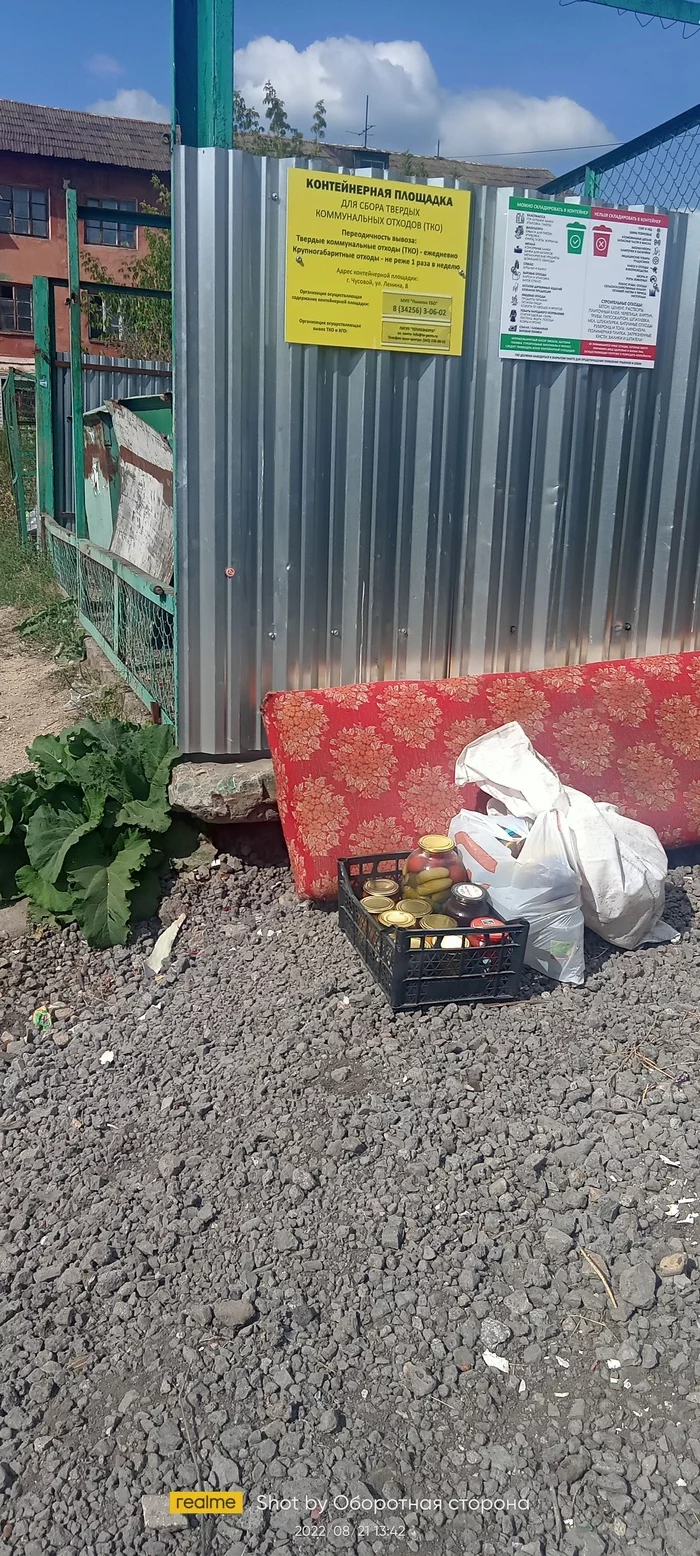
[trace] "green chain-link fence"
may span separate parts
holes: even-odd
[[[655,206],[670,210],[694,210],[700,208],[700,104],[684,113],[589,163],[572,170],[541,186],[540,192],[549,195],[565,193],[578,194],[609,206]]]
[[[66,596],[75,600],[81,625],[92,637],[145,704],[157,707],[168,722],[175,722],[174,622],[175,590],[148,578],[117,557],[87,541],[78,541],[75,534],[45,516],[41,523],[47,551],[58,585]],[[36,501],[36,453],[33,382],[11,375],[3,393],[14,496],[21,538],[28,544],[27,517]]]
[[[77,601],[79,621],[147,706],[155,705],[168,722],[175,722],[174,626],[175,590],[156,583],[115,556],[66,530],[50,519],[44,521],[47,550],[57,581],[65,593]]]

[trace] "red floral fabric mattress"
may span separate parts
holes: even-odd
[[[264,700],[263,715],[276,776],[280,816],[299,894],[320,900],[336,897],[336,862],[339,857],[407,849],[423,833],[444,832],[451,818],[463,804],[474,809],[475,794],[454,788],[454,764],[463,747],[488,730],[516,719],[563,780],[597,799],[616,803],[623,812],[652,826],[667,847],[700,841],[700,652],[573,667],[425,682],[384,682],[319,691],[272,693]]]

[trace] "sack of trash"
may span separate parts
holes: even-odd
[[[678,939],[676,931],[662,921],[668,861],[654,829],[621,815],[614,805],[596,802],[576,789],[563,785],[553,767],[536,752],[520,724],[512,722],[475,740],[462,753],[456,763],[456,784],[476,784],[513,816],[534,822],[550,811],[556,816],[558,833],[568,864],[579,880],[584,923],[613,945],[632,950],[644,942],[660,942]],[[517,862],[524,858],[527,842]]]
[[[584,925],[578,876],[569,863],[555,811],[544,811],[533,823],[499,815],[463,811],[450,823],[450,834],[474,880],[487,886],[493,909],[503,920],[526,919],[530,927],[525,956],[525,964],[556,980],[578,984],[584,981]],[[514,858],[513,839],[523,840]]]

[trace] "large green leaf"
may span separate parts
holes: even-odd
[[[14,775],[0,785],[0,838],[9,836],[17,824],[28,819],[31,812],[38,802],[35,773],[31,771]]]
[[[134,736],[129,754],[134,794],[134,798],[125,803],[117,818],[121,824],[134,825],[151,832],[164,832],[168,829],[171,819],[168,801],[168,787],[171,768],[177,752],[171,732],[167,726],[143,726]],[[136,777],[137,765],[141,769],[143,790]]]
[[[131,797],[132,789],[124,780],[113,759],[108,753],[92,749],[76,759],[73,768],[73,775],[76,782],[86,789],[92,789],[110,796],[121,802]]]
[[[86,719],[56,735],[38,736],[28,753],[34,769],[0,786],[0,896],[13,897],[22,889],[39,912],[65,922],[75,916],[93,945],[123,944],[132,914],[151,916],[157,908],[173,842],[168,790],[171,767],[178,754],[171,726],[140,726],[121,721]],[[145,832],[155,838],[152,848]]]
[[[65,782],[70,776],[73,764],[73,758],[65,738],[68,732],[64,731],[60,736],[50,735],[39,735],[34,741],[31,747],[27,748],[27,755],[37,770],[42,786],[50,788],[55,784]]]
[[[149,799],[143,800],[133,800],[122,806],[117,815],[117,821],[119,825],[135,826],[146,832],[162,833],[166,831],[170,823],[171,818],[169,810],[164,802]]]
[[[150,784],[156,779],[160,782],[166,782],[173,762],[178,754],[171,726],[150,724],[139,727],[133,738],[132,746],[135,754],[139,757],[144,773]]]
[[[170,726],[147,725],[134,730],[114,764],[121,774],[125,790],[124,798],[127,803],[132,800],[148,803],[150,809],[162,809],[167,803],[167,790],[171,766],[177,753]],[[124,819],[133,820],[136,824],[151,826],[150,822],[135,816]]]
[[[69,880],[79,894],[76,901],[76,915],[89,943],[100,948],[122,943],[126,940],[130,915],[129,896],[135,884],[134,878],[142,867],[150,849],[148,839],[133,834],[111,858],[105,857],[97,837],[87,840],[81,852],[84,858],[88,851],[87,842],[92,842],[94,849],[94,860],[69,871]]]
[[[26,825],[40,802],[41,795],[36,786],[35,775],[32,773],[23,775],[14,788],[10,803],[10,809],[13,811],[16,823]]]
[[[83,786],[98,788],[127,806],[135,802],[148,806],[145,811],[127,811],[121,818],[122,824],[142,826],[151,830],[161,830],[166,824],[160,814],[167,804],[167,790],[171,766],[176,754],[172,732],[167,726],[143,726],[119,725],[121,738],[118,744],[110,737],[101,747],[93,737],[90,725],[80,726],[80,745],[86,748],[75,759],[74,776]],[[106,721],[113,726],[116,721]]]
[[[32,865],[26,865],[17,870],[17,884],[22,893],[28,897],[42,912],[54,915],[72,913],[74,906],[74,893],[61,891],[46,881]]]
[[[88,793],[85,797],[85,809],[77,810],[64,805],[57,809],[47,804],[40,806],[34,813],[27,828],[26,844],[30,862],[50,884],[55,884],[60,876],[68,853],[80,839],[98,827],[104,814],[104,798],[102,794]]]
[[[20,893],[20,889],[17,884],[16,877],[18,870],[27,863],[27,854],[22,840],[11,837],[0,839],[0,901],[7,902],[14,900]]]
[[[97,720],[85,719],[73,727],[70,733],[70,749],[78,756],[95,749],[115,757],[119,755],[123,749],[126,741],[138,727],[128,722],[112,719]]]

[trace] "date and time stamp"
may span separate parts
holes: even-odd
[[[467,1511],[485,1513],[515,1510],[529,1511],[529,1500],[524,1497],[492,1498],[476,1497],[455,1497],[447,1499],[436,1497],[377,1498],[337,1496],[333,1498],[313,1496],[282,1498],[266,1495],[255,1498],[259,1511],[301,1514],[288,1533],[294,1542],[330,1540],[333,1544],[355,1538],[376,1541],[406,1542],[406,1548],[415,1551],[420,1537],[418,1524],[419,1516],[440,1513],[448,1516]]]

